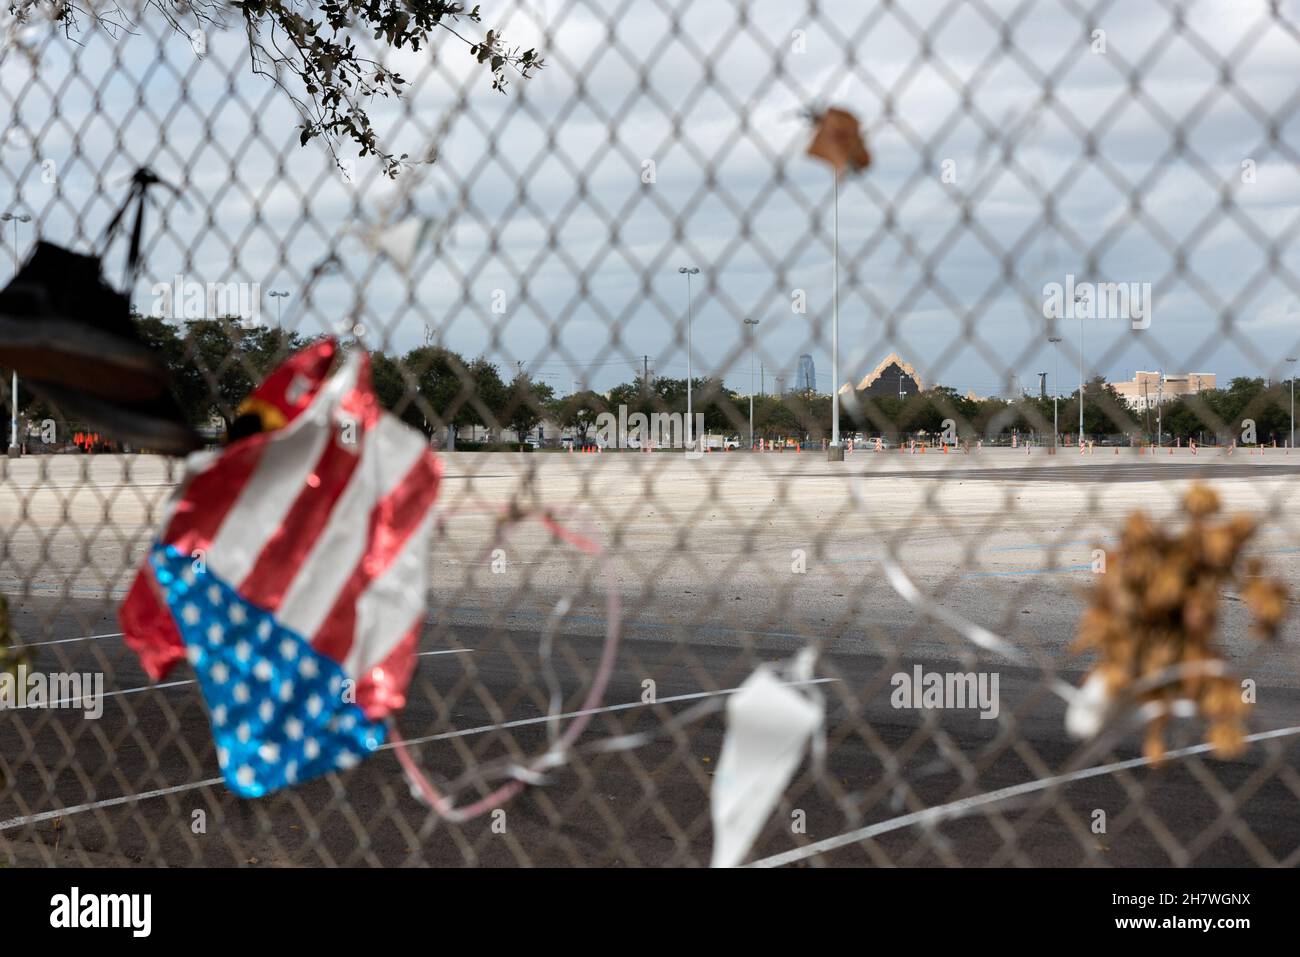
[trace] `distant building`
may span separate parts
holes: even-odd
[[[1135,411],[1143,411],[1182,396],[1189,395],[1216,388],[1216,375],[1211,373],[1180,373],[1163,375],[1163,389],[1161,385],[1162,372],[1157,371],[1137,371],[1132,381],[1112,383],[1116,391]]]
[[[903,360],[896,352],[891,352],[874,370],[860,381],[856,387],[857,391],[877,396],[897,396],[901,394],[912,395],[924,391],[925,387],[919,375],[912,365]]]
[[[816,378],[814,361],[810,354],[803,354],[799,357],[798,370],[796,376],[796,391],[816,391]]]
[[[775,395],[779,397],[785,395],[786,389],[786,378],[783,376],[775,376],[774,383]]]

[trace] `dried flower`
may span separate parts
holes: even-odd
[[[11,627],[8,600],[0,594],[0,673],[8,672],[13,673],[18,666],[27,662],[27,657],[25,651],[18,641],[18,637]]]
[[[1155,762],[1163,758],[1170,705],[1178,699],[1191,700],[1208,724],[1208,739],[1220,755],[1229,756],[1242,751],[1249,707],[1235,678],[1222,674],[1222,657],[1213,646],[1220,588],[1237,586],[1254,619],[1253,631],[1265,640],[1276,637],[1285,615],[1289,592],[1279,580],[1265,577],[1259,559],[1243,559],[1242,552],[1257,526],[1251,517],[1239,514],[1212,525],[1209,520],[1220,512],[1219,496],[1207,486],[1196,484],[1186,494],[1183,505],[1189,520],[1179,535],[1166,533],[1139,511],[1125,519],[1118,550],[1106,552],[1106,572],[1099,580],[1078,626],[1076,650],[1096,650],[1101,654],[1084,687],[1103,687],[1109,701],[1174,669],[1175,679],[1139,691],[1137,702],[1163,704],[1147,725],[1143,752]]]
[[[871,161],[870,153],[864,141],[859,123],[854,115],[842,109],[831,108],[815,117],[816,127],[814,138],[807,151],[809,156],[819,158],[830,164],[838,176],[846,170],[858,172],[867,168]]]

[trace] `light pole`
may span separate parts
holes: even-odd
[[[9,457],[14,458],[19,456],[21,452],[18,442],[18,378],[15,370],[12,374],[11,387],[11,439],[8,451]],[[18,241],[18,224],[31,222],[31,216],[27,214],[16,214],[7,212],[0,216],[0,221],[7,222],[12,221],[14,234],[13,249],[14,275],[19,271]]]
[[[282,300],[291,294],[286,291],[270,291],[269,296],[276,300],[277,310],[277,330],[281,329],[281,310]]]
[[[1079,430],[1078,434],[1079,442],[1082,443],[1084,438],[1084,370],[1083,347],[1083,317],[1079,316],[1079,324],[1079,417]]]
[[[1291,423],[1290,428],[1290,439],[1289,448],[1294,448],[1295,431],[1294,398],[1295,372],[1294,367],[1291,376],[1291,391],[1290,414]],[[1288,357],[1286,361],[1293,364],[1297,362],[1297,357]]]
[[[1058,419],[1059,413],[1058,405],[1059,393],[1059,387],[1054,384],[1053,395],[1054,417],[1054,437],[1053,448],[1057,450],[1059,443],[1059,423]],[[1050,336],[1048,342],[1056,346],[1055,353],[1055,369],[1056,381],[1059,381],[1059,345],[1062,341],[1062,337],[1056,336]]]
[[[1162,370],[1157,385],[1157,449],[1162,448],[1162,410],[1164,375]]]
[[[832,461],[843,461],[843,453],[840,439],[839,418],[838,335],[838,193],[839,168],[833,169],[833,246],[832,309],[832,374],[831,389],[832,411],[832,434],[830,446],[828,450],[828,459]]]
[[[700,270],[695,267],[681,266],[678,273],[686,275],[688,292],[687,331],[687,418],[685,431],[686,445],[688,449],[693,447],[694,440],[693,429],[692,382],[693,371],[692,366],[691,320],[692,304],[691,277],[699,274]]]
[[[743,320],[749,334],[751,349],[751,378],[749,402],[749,433],[751,452],[754,448],[753,402],[754,398],[754,361],[756,328],[759,324],[759,320],[748,318]]]

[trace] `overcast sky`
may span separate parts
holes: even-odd
[[[439,159],[393,184],[366,158],[349,185],[319,142],[298,147],[295,112],[283,93],[249,71],[245,35],[236,29],[211,33],[203,59],[153,11],[118,39],[84,26],[75,43],[51,27],[25,30],[36,63],[10,45],[0,56],[0,205],[35,216],[19,233],[20,251],[35,237],[91,250],[138,164],[183,187],[187,202],[150,215],[148,262],[133,298],[147,312],[156,281],[260,283],[263,321],[275,322],[270,290],[285,290],[284,322],[309,333],[362,323],[369,343],[403,351],[432,337],[467,355],[487,354],[511,373],[518,361],[564,394],[579,380],[605,390],[648,363],[660,375],[686,374],[684,264],[694,265],[693,368],[749,391],[743,318],[758,318],[758,357],[768,376],[793,374],[800,352],[813,354],[821,389],[830,390],[832,174],[804,153],[810,131],[799,112],[810,105],[840,105],[860,117],[875,159],[869,171],[841,182],[839,201],[841,381],[857,381],[892,349],[913,363],[925,379],[986,395],[1006,391],[1009,375],[1035,389],[1039,370],[1074,387],[1081,331],[1087,369],[1121,380],[1140,368],[1278,377],[1300,349],[1300,26],[1300,0],[1170,3],[868,1],[792,2],[483,0],[485,17],[515,43],[542,48],[547,68],[498,95],[458,40],[384,58],[412,81],[409,98],[372,104],[372,117],[388,149]],[[1061,353],[1050,351],[1042,290],[1067,278],[1152,284],[1150,328],[1119,319],[1060,322]],[[405,271],[363,241],[366,230],[412,216],[428,219],[445,242],[425,245]],[[312,267],[333,253],[345,268],[305,288]],[[122,244],[109,255],[109,279],[121,279]],[[794,290],[806,292],[807,313],[792,311]],[[52,161],[56,182],[42,182],[42,162]]]

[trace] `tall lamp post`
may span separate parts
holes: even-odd
[[[1294,386],[1295,384],[1295,371],[1293,366],[1291,378],[1290,427],[1290,439],[1289,448],[1294,448],[1295,444]],[[1297,357],[1288,357],[1285,361],[1294,365],[1297,361]]]
[[[1084,379],[1083,334],[1083,317],[1079,316],[1079,425],[1078,438],[1081,444],[1084,440],[1084,398],[1085,394]]]
[[[692,303],[691,277],[699,274],[700,270],[696,267],[681,266],[678,271],[686,276],[688,295],[687,328],[687,417],[685,433],[687,449],[693,448],[694,443],[693,426],[692,381],[693,374],[692,363],[691,321]]]
[[[754,427],[753,423],[754,411],[754,355],[756,347],[755,342],[756,328],[759,324],[759,320],[747,318],[743,320],[749,335],[751,350],[751,377],[749,403],[749,435],[751,452],[754,448]]]
[[[12,375],[11,388],[11,439],[7,455],[12,458],[18,457],[22,453],[18,441],[18,378],[15,370]],[[31,222],[31,216],[26,214],[16,214],[7,212],[0,216],[0,221],[7,222],[12,221],[14,234],[13,251],[14,272],[16,276],[19,269],[18,242],[18,224]]]
[[[1162,427],[1163,389],[1165,376],[1162,370],[1159,374],[1160,377],[1157,384],[1157,448],[1161,448],[1163,432]]]
[[[286,291],[270,291],[269,296],[276,300],[277,310],[277,331],[282,328],[281,321],[281,310],[282,300],[291,294]]]
[[[1058,406],[1059,392],[1059,345],[1062,341],[1062,337],[1053,336],[1047,341],[1055,346],[1055,370],[1056,378],[1053,390],[1054,428],[1054,437],[1053,448],[1057,450],[1059,443],[1059,424],[1058,420],[1059,412]]]
[[[831,388],[832,435],[827,457],[833,461],[843,461],[843,451],[841,445],[839,419],[838,330],[838,192],[839,170],[833,170],[833,265],[832,288],[832,374]]]

